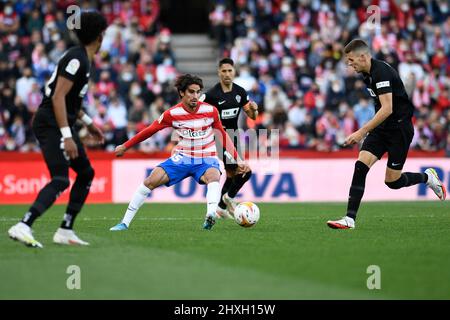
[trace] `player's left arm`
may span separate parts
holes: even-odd
[[[258,106],[256,102],[254,101],[250,101],[243,107],[245,114],[246,112],[247,116],[253,120],[257,120],[256,119],[258,115]]]
[[[376,113],[373,118],[369,121],[362,127],[347,138],[344,145],[351,145],[360,142],[367,134],[378,126],[390,116],[393,112],[393,107],[392,74],[390,70],[386,68],[378,71],[372,75],[373,82],[375,83],[376,93],[380,102],[381,107]]]
[[[379,125],[391,115],[393,111],[392,100],[392,93],[386,93],[379,96],[380,104],[381,102],[381,107],[371,120],[369,121],[362,127],[347,138],[344,145],[352,145],[361,141],[368,133],[374,129]]]
[[[256,120],[256,118],[258,115],[258,106],[256,102],[250,100],[248,95],[244,90],[242,96],[246,98],[245,99],[243,102],[243,109],[247,116],[253,120]]]
[[[236,160],[238,167],[237,173],[244,173],[250,171],[248,164],[246,164],[244,160],[241,159],[231,139],[224,129],[219,118],[218,110],[214,107],[214,121],[212,125],[218,135],[221,142],[226,151]]]
[[[93,121],[89,116],[89,115],[82,110],[80,110],[78,114],[78,118],[85,124],[87,128],[89,133],[96,139],[99,144],[103,144],[104,142],[104,136],[102,130],[96,126],[95,125]]]

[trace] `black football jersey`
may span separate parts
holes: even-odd
[[[238,129],[238,120],[242,107],[246,105],[249,101],[249,97],[245,89],[234,83],[233,83],[231,92],[223,92],[221,85],[218,82],[214,87],[207,91],[200,99],[200,100],[205,102],[214,106],[218,109],[222,125],[226,129]]]
[[[365,83],[370,94],[375,101],[375,113],[382,107],[378,96],[388,93],[392,93],[393,101],[393,113],[378,126],[380,128],[393,129],[398,128],[401,122],[410,121],[413,115],[414,107],[407,94],[403,83],[397,71],[386,62],[374,59],[371,59],[371,66],[370,73],[363,73]]]
[[[77,46],[68,50],[60,59],[53,73],[43,89],[44,97],[36,116],[36,121],[40,121],[42,125],[57,126],[57,124],[53,108],[52,98],[54,94],[58,77],[61,76],[72,81],[73,83],[72,87],[65,98],[67,115],[69,126],[71,126],[75,123],[82,105],[82,101],[88,89],[88,83],[90,75],[90,64],[87,53],[84,47]]]

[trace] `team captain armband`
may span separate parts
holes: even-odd
[[[380,81],[382,82],[377,82],[376,84],[376,88],[378,89],[386,87],[390,87],[390,81]]]

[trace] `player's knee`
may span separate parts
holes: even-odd
[[[95,173],[94,169],[90,166],[78,174],[80,179],[83,181],[87,182],[85,183],[90,183],[93,179],[95,175]]]
[[[54,189],[58,191],[58,192],[62,192],[67,189],[70,185],[70,181],[69,181],[68,177],[53,177],[50,183]]]
[[[400,178],[394,181],[388,182],[385,181],[385,184],[391,189],[399,189],[403,187],[404,186],[404,182],[401,176]]]

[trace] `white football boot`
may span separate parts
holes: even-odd
[[[53,240],[53,242],[58,244],[73,245],[85,245],[85,246],[89,245],[89,243],[80,239],[75,233],[73,230],[69,229],[58,228],[58,229],[54,235]]]
[[[13,226],[8,230],[8,234],[11,239],[19,241],[30,247],[41,248],[43,248],[43,245],[35,239],[34,238],[32,234],[32,229],[26,224],[22,222],[19,222]]]
[[[234,216],[234,211],[238,203],[235,199],[228,196],[228,193],[225,193],[222,198],[227,207],[227,211],[228,211],[230,215]]]
[[[219,219],[233,219],[233,216],[229,213],[227,209],[223,209],[219,207],[217,207],[216,214],[216,218]]]
[[[343,219],[333,221],[331,220],[327,222],[327,224],[330,228],[337,229],[354,229],[355,227],[355,220],[350,217],[346,216],[342,218]]]
[[[433,190],[436,195],[441,201],[445,200],[446,196],[446,189],[444,185],[440,180],[436,172],[433,168],[429,168],[425,170],[425,172],[428,177],[427,183],[426,183],[428,187]]]

